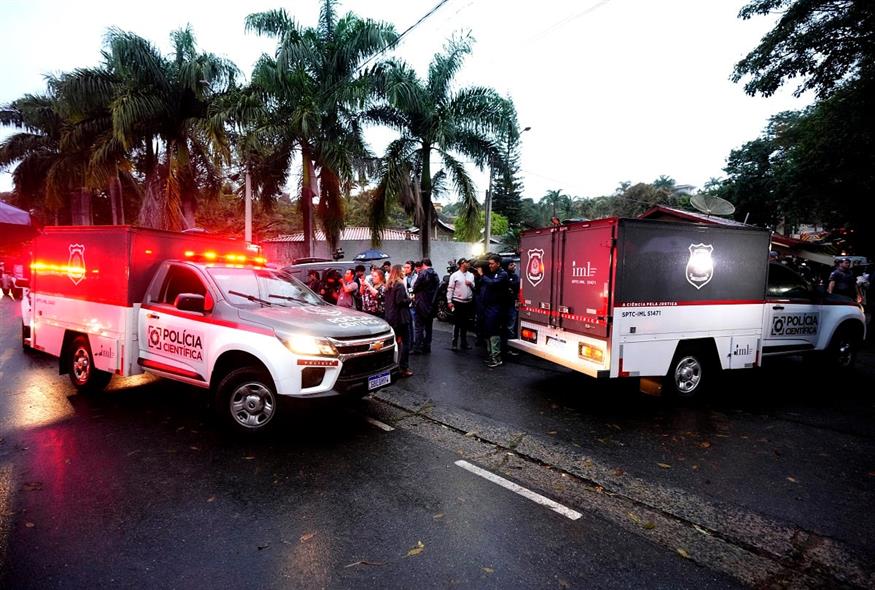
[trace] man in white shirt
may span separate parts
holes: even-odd
[[[467,342],[467,330],[470,322],[473,305],[474,283],[474,275],[469,270],[469,265],[467,259],[461,258],[458,262],[458,269],[450,276],[447,291],[448,308],[454,313],[454,325],[452,345],[452,350],[458,350],[459,346],[464,350],[470,348]]]

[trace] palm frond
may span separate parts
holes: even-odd
[[[473,231],[478,226],[480,206],[477,200],[475,187],[462,162],[456,159],[448,152],[439,150],[443,166],[452,182],[455,190],[461,196],[462,206],[461,216],[464,220],[465,227]],[[461,236],[463,240],[477,240],[477,235]]]
[[[166,61],[152,44],[135,34],[123,31],[117,28],[110,28],[106,35],[106,43],[109,49],[109,65],[116,74],[140,86],[148,86],[156,88],[163,92],[169,92],[170,84],[166,76]]]
[[[248,32],[254,32],[260,35],[270,36],[276,38],[280,38],[295,27],[294,21],[284,9],[276,9],[257,13],[249,14],[245,19],[245,30]]]
[[[446,43],[443,53],[435,55],[429,67],[427,86],[428,94],[438,102],[443,102],[450,96],[450,85],[453,79],[460,69],[466,56],[470,54],[473,41],[473,37],[469,34],[462,36],[455,36]]]

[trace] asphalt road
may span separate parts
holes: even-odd
[[[2,588],[273,588],[447,588],[624,588],[642,586],[661,588],[726,588],[738,585],[729,575],[709,570],[668,548],[627,530],[588,510],[575,521],[457,466],[461,456],[477,464],[479,449],[455,450],[403,429],[385,431],[367,420],[368,401],[351,407],[334,403],[303,406],[269,439],[246,443],[228,436],[210,419],[203,395],[191,388],[146,377],[115,383],[107,394],[92,397],[76,395],[50,356],[20,351],[18,317],[11,302],[0,299],[0,559]],[[474,442],[458,436],[459,446]]]
[[[147,377],[114,381],[110,392],[99,396],[77,396],[51,356],[20,351],[17,305],[0,300],[0,588],[156,587],[165,588],[365,587],[478,588],[701,588],[810,586],[875,587],[871,506],[875,493],[874,356],[867,353],[852,380],[842,381],[807,363],[786,359],[760,371],[726,376],[713,396],[689,408],[640,395],[632,382],[597,382],[526,356],[493,370],[483,367],[477,352],[450,352],[446,325],[438,325],[432,355],[411,358],[415,375],[358,404],[299,404],[273,437],[246,442],[227,435],[211,417],[204,395],[196,389]],[[580,513],[575,521],[457,465],[462,459]]]
[[[461,409],[567,445],[625,473],[658,484],[691,490],[712,501],[729,503],[801,526],[805,530],[842,541],[863,552],[875,553],[875,519],[871,515],[875,491],[875,351],[868,349],[859,356],[857,370],[848,377],[831,373],[809,359],[785,358],[772,360],[761,370],[723,373],[719,387],[705,400],[685,406],[640,394],[634,380],[597,381],[527,355],[511,358],[500,369],[486,369],[478,362],[484,353],[475,349],[469,354],[450,351],[448,337],[442,333],[431,357],[413,357],[412,366],[420,378],[403,382],[398,387],[428,398],[432,404]]]

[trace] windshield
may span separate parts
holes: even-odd
[[[233,306],[244,308],[262,307],[267,305],[283,307],[309,305],[326,305],[323,301],[298,280],[281,271],[266,269],[211,267],[207,271],[218,285],[225,299]]]

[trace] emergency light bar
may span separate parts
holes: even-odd
[[[207,251],[200,253],[190,250],[185,250],[184,255],[185,259],[198,260],[204,260],[210,262],[222,261],[234,264],[245,264],[250,263],[255,265],[264,266],[267,262],[266,258],[258,256],[252,257],[242,254],[231,253],[225,254],[220,254],[214,251]]]

